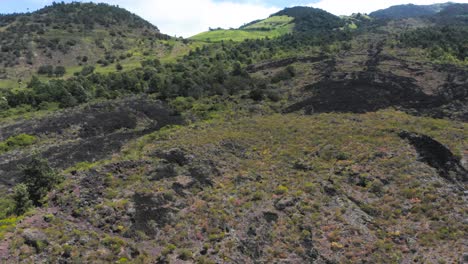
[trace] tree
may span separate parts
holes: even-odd
[[[15,186],[14,191],[13,198],[15,202],[15,206],[14,211],[17,215],[21,215],[25,213],[28,209],[32,207],[32,202],[30,199],[28,188],[25,184],[17,184],[19,185]]]
[[[55,73],[56,77],[60,77],[64,75],[66,72],[66,70],[64,66],[57,66],[54,71],[54,75]]]
[[[23,168],[23,176],[22,183],[26,186],[29,193],[29,197],[36,206],[41,206],[41,199],[57,184],[61,182],[61,178],[54,169],[50,167],[47,161],[42,159],[37,158],[33,158],[31,162],[24,167]]]
[[[233,66],[233,68],[232,75],[235,76],[239,76],[244,75],[244,72],[242,68],[240,63],[239,62],[235,62]]]
[[[41,75],[45,75],[52,76],[54,72],[54,69],[52,65],[43,65],[41,66],[40,66],[37,73]]]
[[[27,86],[27,88],[32,88],[37,87],[41,85],[41,81],[40,80],[37,76],[33,75],[30,81]]]
[[[86,76],[92,74],[94,72],[95,68],[94,66],[88,65],[86,67],[85,65],[82,69],[81,74],[82,76]]]

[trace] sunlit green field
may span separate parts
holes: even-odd
[[[273,38],[281,36],[292,32],[294,27],[293,18],[286,16],[274,16],[248,26],[238,29],[231,29],[227,30],[223,29],[219,30],[214,30],[206,32],[201,33],[190,38],[193,40],[196,40],[210,42],[217,42],[230,40],[235,41],[242,41],[246,39],[252,39]]]

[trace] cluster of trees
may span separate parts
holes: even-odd
[[[95,25],[98,25],[108,27],[125,24],[132,28],[144,28],[157,29],[155,26],[126,10],[118,7],[106,4],[82,3],[78,2],[66,3],[62,2],[58,3],[54,2],[53,4],[35,12],[34,20],[38,22],[53,23],[65,25],[71,24],[78,25],[84,25],[88,29],[93,29]],[[47,18],[44,18],[43,14],[47,14]]]
[[[163,65],[157,60],[143,61],[141,68],[125,72],[116,72],[105,75],[93,73],[94,68],[86,65],[80,75],[66,80],[52,80],[45,82],[40,81],[36,76],[29,82],[28,88],[15,91],[8,90],[0,91],[0,96],[4,97],[8,103],[9,107],[16,107],[22,105],[29,105],[37,107],[44,103],[56,102],[62,107],[70,107],[87,102],[96,98],[115,98],[127,94],[144,93],[157,93],[161,99],[174,98],[181,96],[198,98],[206,95],[223,94],[233,94],[246,89],[252,89],[257,81],[249,77],[238,61],[232,65],[224,61],[213,61],[213,65],[207,61],[187,60],[172,64]]]
[[[466,36],[468,36],[468,27],[450,26],[445,26],[443,27],[434,27],[422,28],[403,33],[400,37],[400,42],[407,47],[418,47],[430,50],[432,59],[442,59],[443,57],[452,56],[460,61],[465,61],[468,57],[468,47],[466,43]]]
[[[59,77],[63,76],[66,72],[66,68],[63,66],[56,66],[54,69],[54,66],[50,65],[43,65],[39,67],[37,73],[40,75],[46,75],[50,77],[54,76]]]

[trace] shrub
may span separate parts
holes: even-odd
[[[186,249],[181,249],[179,252],[179,259],[186,261],[187,261],[191,259],[192,259],[193,255],[193,254],[190,250]]]
[[[263,91],[259,89],[254,89],[256,90],[252,90],[249,95],[250,98],[255,101],[262,101],[264,96],[264,95]]]
[[[29,193],[29,196],[35,205],[41,205],[41,199],[57,184],[61,181],[61,179],[54,169],[51,168],[46,160],[41,159],[37,158],[33,158],[33,160],[23,168],[23,176],[22,183],[26,186]]]
[[[88,65],[89,66],[84,66],[82,69],[81,74],[82,76],[86,76],[92,74],[94,72],[95,68],[96,67],[92,66]]]
[[[289,190],[286,186],[282,185],[278,186],[275,190],[275,194],[280,195],[287,193]]]
[[[34,136],[26,134],[18,134],[20,135],[10,137],[5,141],[4,142],[0,142],[0,152],[5,152],[21,147],[23,147],[31,145],[37,142],[37,138]]]
[[[66,72],[66,70],[64,66],[57,66],[54,71],[54,73],[56,77],[60,77],[64,75]]]
[[[52,65],[44,65],[40,66],[37,72],[37,73],[41,75],[45,75],[52,76],[54,72],[54,69]]]
[[[32,202],[30,199],[28,188],[25,184],[18,184],[14,189],[14,191],[13,198],[15,202],[15,206],[14,210],[15,214],[20,215],[24,214],[28,209],[32,207]]]
[[[278,82],[287,80],[291,79],[296,75],[296,71],[294,67],[290,65],[283,70],[280,71],[273,76],[271,80],[272,83],[278,83]]]

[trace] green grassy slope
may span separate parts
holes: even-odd
[[[293,18],[286,16],[273,16],[266,19],[250,25],[236,29],[224,30],[226,29],[219,29],[201,33],[194,36],[189,39],[210,42],[216,42],[232,40],[235,41],[242,41],[246,39],[250,39],[273,38],[278,37],[285,34],[291,33],[294,27]]]

